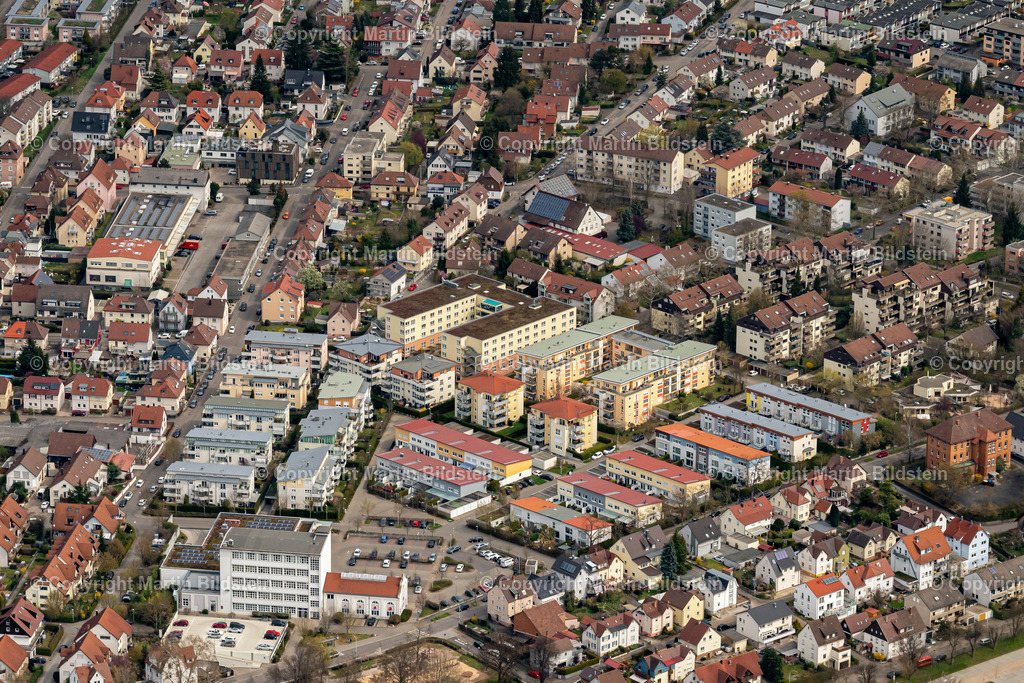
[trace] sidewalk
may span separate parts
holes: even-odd
[[[1021,680],[1021,668],[1024,663],[1024,649],[1019,649],[950,675],[950,679],[962,683],[1011,683]]]

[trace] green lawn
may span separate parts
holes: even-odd
[[[832,680],[830,671],[805,670],[802,665],[796,664],[785,664],[783,668],[783,680],[787,683],[823,683]]]
[[[994,647],[984,646],[977,649],[974,658],[970,656],[969,652],[959,654],[953,659],[918,670],[910,679],[905,679],[901,676],[900,680],[907,680],[917,683],[939,679],[946,675],[989,660],[996,657],[1009,653],[1024,647],[1024,633],[1015,637],[997,641]]]

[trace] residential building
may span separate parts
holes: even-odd
[[[811,291],[775,305],[755,312],[737,321],[736,350],[742,355],[762,362],[782,364],[789,360],[803,358],[822,346],[835,334],[835,312],[824,298],[815,291]]]
[[[526,478],[531,474],[532,460],[530,456],[450,427],[439,425],[420,418],[396,427],[396,446],[410,449],[441,460],[473,469],[480,472],[504,485]]]
[[[261,365],[276,365],[280,364],[306,368],[313,373],[318,373],[326,369],[328,362],[327,346],[328,338],[325,334],[300,333],[296,330],[289,330],[282,332],[251,330],[245,335],[244,342],[249,362]]]
[[[926,467],[934,471],[949,467],[969,466],[977,476],[986,477],[1009,464],[1012,425],[987,409],[983,409],[949,418],[926,432]]]
[[[1006,560],[972,573],[964,577],[962,588],[965,598],[976,602],[987,607],[995,603],[1004,603],[1009,600],[1020,596],[1024,590],[1024,558],[1017,557]]]
[[[989,561],[989,535],[980,525],[961,517],[955,517],[948,521],[943,532],[952,551],[961,557],[967,560],[967,570],[972,571],[987,565]]]
[[[681,461],[684,467],[710,476],[721,476],[745,483],[754,483],[765,480],[769,475],[770,457],[768,453],[680,424],[673,424],[655,428],[657,456],[661,457],[670,456],[673,461]]]
[[[800,462],[814,457],[817,453],[817,434],[812,430],[779,420],[720,404],[708,404],[697,409],[700,416],[700,429],[705,432],[756,448],[775,452],[787,462]]]
[[[173,504],[204,504],[218,506],[229,505],[237,507],[250,507],[258,501],[259,491],[255,484],[256,467],[252,466],[190,462],[179,461],[169,465],[163,488],[163,496]]]
[[[736,630],[743,636],[759,647],[764,647],[795,634],[793,626],[793,613],[784,601],[773,601],[752,608],[738,615],[736,623]]]
[[[222,370],[222,378],[220,386],[220,395],[235,398],[246,397],[258,399],[288,399],[291,408],[296,410],[305,408],[307,401],[310,384],[310,373],[306,368],[291,366],[278,366],[243,363],[229,363]]]
[[[276,504],[279,509],[299,510],[310,509],[322,509],[335,502],[335,491],[341,472],[341,464],[330,445],[297,450],[277,467],[276,475],[277,487],[277,497]]]
[[[459,379],[456,385],[456,416],[461,420],[466,420],[491,429],[504,427],[516,423],[524,413],[524,383],[518,380],[491,372],[485,372]]]
[[[659,520],[661,516],[662,502],[656,498],[630,489],[586,473],[576,473],[560,477],[556,481],[558,502],[570,504],[584,511],[606,518],[640,526],[646,526]]]
[[[986,251],[994,245],[994,220],[990,213],[983,211],[949,203],[944,200],[936,200],[906,211],[903,215],[908,220],[913,236],[914,247],[932,252],[935,260],[960,261],[978,251]]]
[[[921,362],[924,352],[923,343],[903,322],[890,327],[843,344],[826,352],[824,356],[824,370],[844,380],[851,386],[873,386],[909,372]]]
[[[596,518],[533,496],[509,502],[509,516],[528,529],[541,528],[548,528],[552,530],[556,542],[574,544],[587,548],[605,541],[612,539],[612,523]]]
[[[870,415],[833,403],[764,383],[747,386],[746,403],[748,411],[775,418],[791,424],[803,426],[832,436],[850,432],[855,438],[875,430],[875,418]]]
[[[383,388],[391,398],[415,410],[421,410],[433,407],[455,398],[455,382],[457,365],[453,362],[427,354],[417,354],[401,361],[392,366],[389,378],[389,383]]]
[[[853,614],[856,610],[856,605],[848,599],[845,587],[838,576],[834,574],[827,574],[801,584],[796,589],[794,595],[794,607],[800,614],[809,619],[820,619],[831,614],[842,618]]]
[[[808,622],[797,636],[797,644],[799,655],[803,660],[814,666],[824,666],[837,670],[847,669],[852,664],[852,647],[847,644],[847,635],[839,618],[835,615],[829,615],[824,618]]]
[[[851,202],[848,198],[811,188],[783,181],[777,181],[768,189],[769,214],[777,218],[815,225],[828,233],[849,225],[851,220]]]
[[[625,450],[608,455],[606,459],[606,476],[617,483],[630,486],[631,489],[660,496],[668,501],[686,501],[697,502],[707,500],[710,495],[710,478],[705,475],[694,472],[633,450]]]
[[[594,446],[597,442],[597,407],[565,397],[559,397],[532,405],[528,413],[528,425],[527,436],[531,444],[557,455],[566,455],[570,453],[582,453]]]

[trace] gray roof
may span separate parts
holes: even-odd
[[[748,389],[775,399],[802,406],[814,411],[852,422],[868,418],[870,415],[839,404],[833,403],[822,399],[811,397],[775,386],[769,383],[761,383],[748,387]]]
[[[157,167],[143,166],[132,172],[131,179],[132,183],[152,184],[197,187],[205,186],[210,183],[210,176],[208,170],[164,169]]]
[[[372,277],[374,279],[381,278],[392,283],[397,282],[406,276],[406,271],[397,261],[386,266]]]
[[[320,533],[297,531],[281,531],[236,527],[229,528],[223,538],[220,549],[228,548],[250,550],[266,553],[319,556],[325,543],[329,542],[329,526],[323,526],[325,533]],[[324,567],[320,571],[327,571]]]
[[[688,523],[685,527],[693,538],[699,543],[713,540],[722,536],[721,530],[716,518],[708,516]]]
[[[728,587],[731,582],[735,582],[735,578],[731,575],[712,569],[706,571],[703,578],[702,584],[709,592],[714,594],[724,592]]]
[[[1015,440],[1024,440],[1024,414],[1020,411],[1015,411],[1006,415],[1004,419],[1012,425],[1012,438]]]
[[[273,435],[267,432],[255,432],[244,430],[197,427],[188,431],[185,435],[186,442],[191,441],[232,442],[245,442],[267,444],[273,441]]]
[[[104,113],[92,112],[74,111],[72,117],[72,123],[71,128],[73,133],[96,134],[104,134],[108,133],[110,126],[110,116]]]
[[[306,479],[314,477],[326,466],[328,461],[338,456],[332,455],[330,446],[321,446],[293,452],[279,467],[277,473],[277,482],[292,481],[299,479]]]
[[[244,341],[250,344],[262,344],[291,347],[298,346],[320,347],[328,339],[326,334],[292,332],[285,332],[253,330],[246,333]]]
[[[888,115],[893,111],[913,104],[915,98],[900,85],[892,85],[881,90],[862,97],[862,103],[878,117],[883,117]]]
[[[796,555],[792,548],[786,546],[786,548],[770,551],[764,555],[763,560],[768,562],[777,577],[787,570],[800,572],[800,567]]]
[[[393,368],[406,372],[414,373],[418,371],[422,370],[428,373],[439,372],[455,367],[457,364],[451,361],[428,354],[418,354],[395,364]]]
[[[528,212],[533,213],[553,221],[561,221],[570,205],[570,200],[565,198],[543,192],[538,193],[527,209]]]
[[[272,219],[264,214],[257,212],[245,212],[239,216],[239,228],[235,235],[235,239],[246,241],[252,240],[252,236],[256,236],[258,240],[269,233]]]
[[[764,430],[792,438],[797,438],[814,433],[813,430],[784,422],[784,421],[717,403],[712,403],[698,408],[698,413],[706,413],[724,420],[755,426]]]
[[[717,194],[712,194],[695,200],[697,203],[710,205],[721,209],[736,212],[755,208],[753,204],[736,199]]]
[[[788,616],[792,617],[793,613],[784,601],[779,600],[766,603],[748,610],[747,615],[759,625],[768,624]]]
[[[192,478],[202,478],[215,481],[231,481],[248,478],[254,474],[255,468],[251,466],[234,465],[218,463],[203,463],[184,461],[179,461],[168,465],[167,473],[175,477]]]
[[[973,71],[979,65],[979,60],[968,57],[947,52],[940,56],[935,63],[936,68],[943,68],[956,71],[969,72]]]
[[[914,594],[921,604],[930,611],[947,608],[964,601],[964,596],[960,590],[954,586],[948,583],[943,583],[938,586],[928,587]]]
[[[348,340],[334,345],[337,349],[346,351],[359,356],[366,354],[377,356],[381,356],[396,350],[402,348],[402,344],[385,339],[373,334],[366,334],[357,337],[353,337]]]
[[[536,186],[539,191],[568,199],[575,199],[580,193],[566,175],[562,174],[539,182]]]
[[[300,437],[311,437],[336,436],[343,427],[347,426],[350,419],[349,414],[356,414],[351,408],[321,408],[313,410],[299,423],[300,431]]]
[[[234,398],[226,396],[212,396],[204,402],[204,413],[209,409],[216,409],[250,411],[264,411],[273,413],[287,411],[290,407],[289,401],[281,399],[256,399],[245,397]]]

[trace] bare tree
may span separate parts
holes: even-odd
[[[1024,632],[1024,607],[1020,606],[1016,606],[1010,611],[1006,620],[1005,620],[1012,636],[1015,637]]]
[[[950,651],[950,659],[954,658],[961,647],[965,636],[965,630],[961,627],[949,622],[944,622],[938,629],[939,636],[949,645]]]
[[[995,623],[986,621],[980,627],[982,638],[988,640],[988,645],[995,650],[997,643],[1001,636],[1002,631],[1001,626]]]
[[[554,647],[554,641],[547,637],[540,637],[530,649],[531,661],[536,668],[539,678],[539,683],[545,683],[553,673]]]
[[[972,658],[973,658],[979,643],[983,636],[981,628],[976,623],[968,628],[964,636]]]
[[[917,661],[924,650],[924,645],[916,632],[910,636],[902,640],[900,644],[901,654],[899,658],[899,663],[903,673],[904,677],[909,679],[917,668]]]
[[[495,671],[498,683],[510,683],[516,680],[515,669],[525,654],[523,646],[508,633],[496,633],[492,640],[492,648],[483,652],[482,657],[483,662]]]
[[[148,659],[151,668],[159,673],[161,680],[176,681],[193,681],[198,679],[203,664],[192,641],[198,639],[194,636],[190,636],[185,643],[178,644],[170,642],[163,643],[158,647],[151,650]]]
[[[412,641],[409,645],[388,650],[378,661],[378,670],[373,679],[373,683],[415,683],[421,674],[422,664],[422,650],[418,641]]]
[[[860,683],[875,683],[877,671],[877,666],[875,663],[868,661],[863,664],[857,669],[856,680]]]
[[[291,655],[281,662],[279,666],[272,670],[271,676],[275,683],[325,683],[329,676],[329,659],[327,650],[322,643],[308,638],[299,643],[295,653]]]
[[[458,683],[460,670],[457,653],[445,647],[423,647],[423,663],[422,680],[426,683]]]

